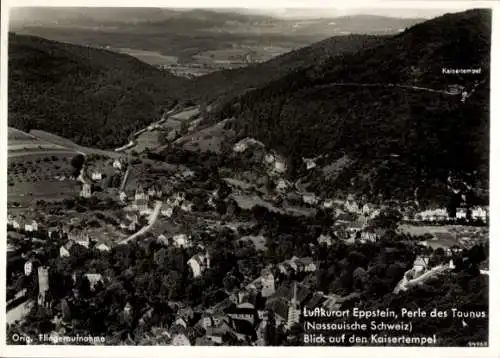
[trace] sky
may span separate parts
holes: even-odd
[[[456,7],[452,9],[424,8],[331,8],[309,9],[258,9],[246,10],[251,12],[286,18],[308,18],[331,17],[354,15],[364,14],[369,15],[374,15],[405,18],[432,18],[451,12],[460,12],[468,9],[472,7],[462,6],[464,7]]]

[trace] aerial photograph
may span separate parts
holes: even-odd
[[[493,8],[353,8],[303,9],[100,7],[17,7],[9,9],[8,47],[8,124],[6,253],[5,345],[150,346],[202,346],[489,347],[489,286],[490,64]]]

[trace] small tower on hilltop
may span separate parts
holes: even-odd
[[[48,267],[38,267],[38,280],[39,290],[38,301],[38,305],[43,306],[47,306],[48,302],[47,301],[47,293],[49,290]]]

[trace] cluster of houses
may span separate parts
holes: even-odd
[[[91,246],[102,252],[108,252],[112,249],[109,246],[103,243],[96,243],[92,241],[89,235],[86,230],[76,230],[76,229],[67,233],[67,239],[66,243],[61,246],[59,250],[59,257],[68,257],[72,255],[71,251],[74,246],[78,245],[87,249],[91,249]]]
[[[168,218],[172,217],[174,212],[175,208],[179,208],[181,210],[185,212],[192,212],[194,205],[191,201],[187,200],[184,192],[176,192],[169,197],[163,205],[161,209],[161,215]]]
[[[412,219],[410,219],[411,221],[430,222],[440,222],[456,220],[468,220],[479,221],[485,223],[488,221],[488,210],[486,207],[477,206],[470,208],[470,212],[465,208],[457,208],[456,212],[455,217],[451,217],[446,209],[440,208],[427,210],[416,213]]]
[[[304,284],[292,279],[281,280],[277,277],[281,275],[279,267],[284,266],[285,262],[274,268],[270,267],[264,269],[259,277],[242,288],[229,293],[227,298],[201,313],[201,317],[192,319],[193,315],[188,317],[178,314],[177,318],[170,330],[173,345],[225,345],[230,340],[244,344],[255,345],[266,345],[266,327],[271,323],[286,333],[300,322],[301,314],[304,308],[312,309],[321,308],[331,311],[340,309],[342,303],[356,296],[355,294],[344,297],[336,295],[327,295],[322,292],[313,292]],[[195,339],[189,337],[188,331],[192,327],[202,327],[203,336]],[[293,265],[298,270],[313,270],[313,265]],[[285,263],[291,264],[298,263],[303,260],[295,257]],[[179,330],[177,324],[181,324],[183,328]],[[287,269],[294,270],[292,266]]]
[[[11,215],[8,215],[7,220],[7,226],[15,230],[29,232],[34,232],[38,231],[39,227],[39,225],[36,220],[32,219],[34,218],[20,217],[15,218]]]

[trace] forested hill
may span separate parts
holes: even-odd
[[[241,136],[252,136],[289,157],[291,164],[301,163],[300,158],[329,154],[333,157],[347,154],[356,161],[358,167],[350,175],[364,178],[360,181],[375,183],[389,193],[394,189],[393,183],[414,188],[428,180],[446,180],[447,173],[480,170],[486,177],[488,172],[489,112],[489,75],[491,24],[491,12],[487,10],[471,10],[462,13],[448,14],[417,25],[394,37],[384,40],[383,44],[352,54],[335,58],[288,75],[258,90],[252,91],[224,106],[218,114],[219,118],[237,117],[238,121],[233,126]],[[481,68],[480,74],[455,75],[442,74],[445,67],[456,69]],[[463,85],[470,95],[463,104],[460,95],[450,95],[448,85]],[[353,182],[345,177],[345,184]],[[381,167],[387,168],[382,176]]]
[[[279,56],[266,62],[239,69],[221,71],[194,79],[186,87],[186,97],[192,96],[193,101],[209,101],[241,94],[250,89],[259,88],[296,70],[308,67],[312,64],[320,63],[336,56],[343,55],[379,45],[387,37],[368,35],[347,35],[343,36],[336,36]]]
[[[42,129],[63,136],[82,145],[109,148],[123,145],[130,133],[148,124],[160,116],[163,108],[168,108],[174,105],[177,99],[176,89],[183,85],[187,80],[164,73],[132,57],[104,50],[56,42],[37,37],[9,34],[9,125],[27,131],[34,128]]]

